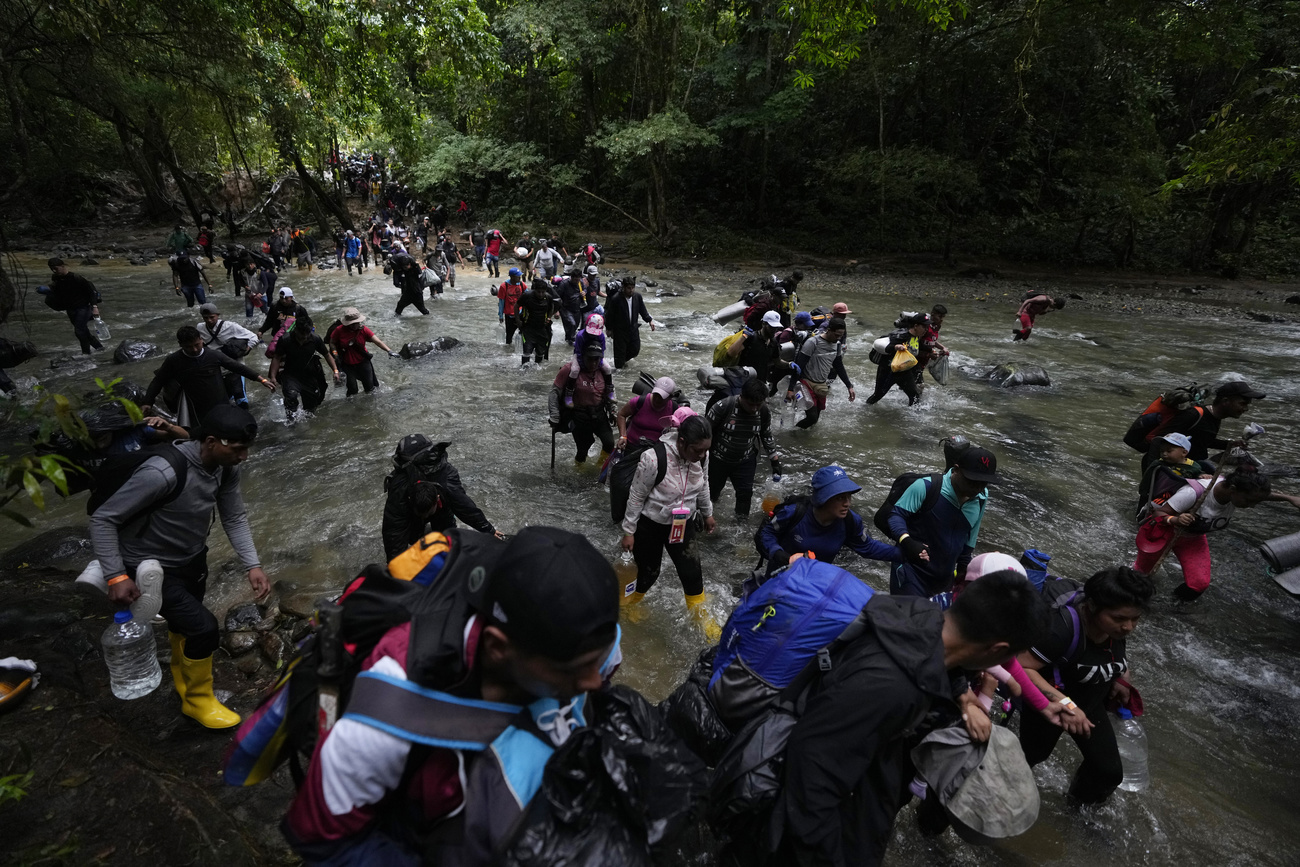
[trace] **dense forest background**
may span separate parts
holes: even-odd
[[[110,217],[130,200],[156,221],[225,212],[229,228],[252,232],[266,221],[260,203],[290,187],[299,218],[316,224],[349,220],[328,157],[336,149],[383,153],[388,175],[431,202],[468,200],[483,220],[507,228],[532,222],[634,232],[661,247],[707,253],[761,243],[855,257],[914,254],[1281,276],[1300,272],[1300,3],[1287,0],[784,0],[57,0],[1,0],[0,73],[9,110],[1,127],[0,210],[8,224],[41,228]]]

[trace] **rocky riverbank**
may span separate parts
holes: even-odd
[[[6,828],[3,863],[25,864],[216,865],[230,867],[296,862],[279,835],[278,824],[294,789],[286,770],[254,788],[229,788],[219,775],[232,732],[207,731],[183,715],[167,669],[169,650],[164,630],[155,628],[164,683],[147,697],[127,702],[112,696],[98,641],[110,618],[112,608],[102,595],[78,590],[72,580],[90,556],[84,527],[53,530],[0,557],[0,657],[15,656],[38,662],[40,684],[0,717],[0,774],[27,793],[15,802],[0,797],[0,825]],[[282,586],[263,606],[240,605],[224,615],[223,649],[217,653],[214,678],[218,693],[233,709],[245,714],[254,709],[307,627],[303,601]]]

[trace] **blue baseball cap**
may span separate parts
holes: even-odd
[[[861,489],[847,474],[842,467],[831,465],[818,469],[812,476],[812,500],[814,506],[820,506],[833,497],[845,493],[858,493]]]
[[[1190,439],[1182,433],[1167,433],[1159,438],[1168,443],[1183,449],[1190,451],[1192,445]]]

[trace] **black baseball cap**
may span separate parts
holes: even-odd
[[[255,439],[258,427],[255,419],[249,411],[240,407],[228,405],[218,405],[209,411],[204,417],[200,425],[197,439],[201,440],[209,436],[240,443],[250,443]]]
[[[971,447],[958,458],[956,465],[968,480],[990,484],[1001,484],[1004,480],[997,472],[997,459],[991,451],[978,447]]]
[[[53,257],[47,260],[47,267],[52,270],[57,267],[65,266],[65,261],[57,257]]]
[[[1237,380],[1225,383],[1219,386],[1216,391],[1216,398],[1229,397],[1240,397],[1253,400],[1266,398],[1266,394],[1252,388],[1246,381]]]
[[[619,584],[612,566],[583,535],[552,527],[528,526],[511,538],[489,576],[485,608],[494,623],[523,650],[562,662],[612,643],[616,637],[619,608]]]

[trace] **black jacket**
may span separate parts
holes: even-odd
[[[430,531],[441,531],[456,526],[456,517],[477,531],[492,533],[495,528],[465,491],[457,471],[446,458],[446,444],[439,444],[429,457],[395,468],[386,481],[387,494],[381,530],[386,559],[391,560]],[[424,519],[413,505],[418,484],[434,484],[438,486],[442,504],[428,517]]]
[[[49,285],[51,290],[50,296],[54,302],[54,309],[65,311],[91,307],[98,302],[98,294],[93,284],[85,278],[70,272],[64,275],[52,277]]]
[[[648,323],[652,321],[641,294],[634,291],[632,298],[632,316],[628,311],[628,300],[620,293],[614,297],[605,299],[605,318],[607,331],[616,340],[629,340],[638,338],[639,325],[638,318]]]
[[[772,822],[782,824],[782,840],[775,863],[823,867],[871,867],[882,862],[896,814],[905,803],[906,787],[914,773],[908,752],[922,734],[928,714],[937,706],[956,714],[951,683],[944,664],[942,639],[943,616],[938,606],[924,599],[877,595],[867,605],[870,630],[843,650],[809,699],[804,713],[792,732],[786,754],[784,789],[774,809]]]

